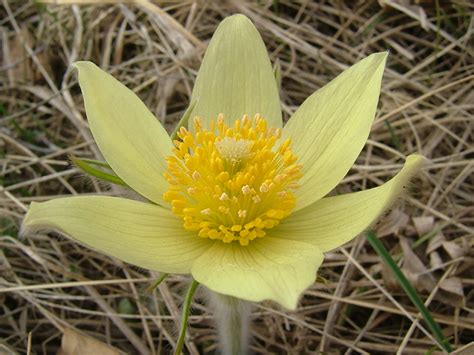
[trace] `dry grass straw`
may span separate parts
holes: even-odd
[[[401,1],[360,2],[216,1],[126,2],[122,4],[61,5],[72,1],[49,1],[57,4],[3,0],[0,10],[0,29],[2,52],[0,99],[0,353],[53,353],[60,347],[61,331],[71,326],[125,351],[146,354],[168,353],[174,345],[186,279],[177,275],[169,278],[150,296],[142,292],[158,275],[130,266],[77,245],[72,241],[45,234],[18,239],[18,228],[29,203],[72,194],[115,194],[114,189],[80,176],[67,162],[67,154],[90,158],[100,158],[89,131],[75,76],[67,71],[71,61],[93,60],[134,90],[170,130],[185,110],[207,41],[222,18],[238,11],[249,16],[260,30],[273,59],[281,64],[284,110],[286,118],[312,93],[348,66],[370,53],[390,49],[378,114],[367,146],[337,192],[342,193],[380,185],[399,170],[406,155],[419,151],[432,161],[413,185],[413,194],[394,208],[375,230],[414,284],[455,348],[469,341],[473,331],[473,192],[473,89],[472,6],[466,2],[423,2],[421,8],[405,6]],[[254,309],[254,353],[384,353],[421,354],[436,348],[414,308],[362,236],[340,250],[329,254],[320,272],[328,284],[315,284],[304,296],[297,312],[287,312],[265,302]],[[212,319],[198,294],[193,306],[186,346],[190,354],[213,353],[217,339]],[[242,60],[253,54],[242,52]],[[406,246],[418,240],[416,248]]]

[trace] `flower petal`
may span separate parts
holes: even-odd
[[[114,197],[100,196],[82,196],[55,199],[42,203],[32,203],[23,223],[22,235],[38,229],[50,229],[57,230],[97,250],[143,268],[169,273],[189,273],[193,262],[213,244],[189,233],[182,226],[182,222],[178,219],[168,210],[156,205]]]
[[[328,84],[309,97],[293,115],[283,130],[283,139],[291,137],[293,150],[303,167],[303,176],[300,181],[301,186],[297,192],[297,210],[303,208],[320,199],[333,189],[347,173],[351,167],[364,146],[369,134],[376,110],[387,53],[372,54],[346,70]]]
[[[272,232],[275,236],[312,244],[317,246],[324,252],[337,248],[357,236],[367,228],[384,212],[391,206],[395,199],[399,197],[412,176],[417,173],[426,158],[419,155],[409,155],[403,168],[396,176],[386,183],[378,187],[354,193],[325,198],[293,214],[283,221]]]
[[[193,112],[193,116],[200,116],[205,127],[208,127],[211,119],[216,119],[219,113],[223,113],[226,122],[232,124],[234,120],[246,114],[252,117],[257,113],[261,114],[271,126],[282,127],[281,109],[277,84],[265,46],[260,35],[250,20],[243,15],[234,15],[221,22],[213,36],[207,49],[194,86],[191,102],[196,102]]]
[[[251,241],[249,245],[244,247],[237,243],[225,244],[219,241],[215,243],[212,247],[195,262],[192,268],[192,274],[195,279],[213,291],[246,300],[257,302],[268,299],[273,300],[289,309],[295,309],[301,293],[314,282],[317,270],[322,262],[323,256],[319,248],[310,244],[267,236],[263,238]]]
[[[80,86],[83,94],[85,107],[90,127],[97,144],[103,155],[116,174],[132,188],[151,201],[161,204],[163,200],[162,195],[169,186],[163,175],[166,168],[164,157],[170,154],[172,146],[171,141],[167,133],[160,123],[135,94],[121,83],[91,62],[77,62],[73,65],[78,69]]]

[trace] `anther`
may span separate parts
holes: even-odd
[[[194,187],[189,187],[187,190],[188,194],[193,195],[197,193],[198,191],[198,189]]]
[[[234,240],[234,236],[233,233],[228,232],[224,234],[223,241],[225,243],[230,243]]]
[[[205,215],[209,215],[211,214],[211,210],[210,208],[206,208],[206,209],[201,210],[201,214]]]
[[[219,212],[223,213],[224,214],[229,214],[230,210],[229,208],[221,205],[221,206],[218,207]]]
[[[247,238],[239,238],[239,242],[241,246],[247,246],[249,243],[249,239]]]
[[[247,215],[247,210],[238,210],[238,213],[237,211],[239,218],[245,218]]]
[[[244,185],[242,188],[242,193],[245,195],[247,195],[251,193],[251,190],[249,185]]]
[[[188,132],[186,128],[182,126],[179,131],[182,136],[184,136],[188,134]]]
[[[201,119],[197,116],[196,115],[193,119],[194,127],[196,128],[201,127]]]
[[[224,191],[219,198],[220,202],[221,201],[229,200],[229,197],[228,196]]]
[[[242,226],[240,225],[234,225],[231,227],[231,231],[236,232],[240,232],[242,230]]]
[[[192,178],[195,180],[198,180],[201,176],[201,175],[198,171],[194,171],[192,174]]]
[[[221,112],[218,116],[217,122],[219,126],[224,124],[224,116]]]

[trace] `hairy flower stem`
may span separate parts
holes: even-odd
[[[210,303],[214,311],[219,337],[221,352],[224,355],[245,355],[249,353],[249,349],[250,303],[236,298],[219,294],[210,291]]]

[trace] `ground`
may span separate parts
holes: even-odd
[[[454,349],[471,342],[473,331],[473,175],[473,91],[474,67],[472,41],[473,26],[472,7],[468,1],[302,1],[134,1],[42,1],[4,0],[0,6],[1,57],[0,86],[0,353],[57,353],[64,329],[70,327],[128,353],[169,354],[176,342],[182,300],[189,278],[171,275],[152,294],[144,291],[160,275],[125,264],[53,234],[41,234],[19,238],[19,227],[30,202],[68,195],[121,193],[115,188],[87,177],[69,162],[68,155],[96,159],[101,157],[91,138],[75,73],[69,71],[71,62],[90,59],[131,87],[171,132],[187,106],[200,61],[212,33],[223,18],[234,13],[245,13],[259,29],[276,67],[281,69],[281,95],[286,119],[312,93],[350,65],[372,52],[390,50],[377,115],[367,144],[353,168],[334,193],[356,191],[381,184],[398,172],[406,156],[417,151],[427,157],[431,162],[412,183],[411,193],[398,203],[373,229],[415,288]],[[418,354],[441,351],[410,299],[400,287],[390,270],[362,235],[344,247],[327,255],[320,271],[321,278],[304,295],[297,310],[290,313],[269,302],[253,307],[252,348],[256,354],[355,353],[393,353]],[[188,354],[213,353],[217,345],[211,313],[200,290],[194,300],[186,347]]]

